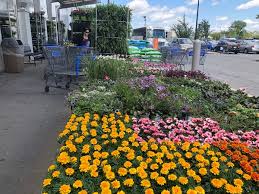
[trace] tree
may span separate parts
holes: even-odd
[[[198,37],[201,39],[208,39],[210,31],[210,25],[208,20],[202,20],[200,24],[199,22],[198,31]]]
[[[238,20],[236,21],[234,21],[231,25],[229,29],[229,34],[236,37],[237,38],[242,38],[244,35],[246,31],[245,28],[247,26],[246,22]]]
[[[174,25],[172,28],[172,30],[174,30],[178,38],[190,38],[193,34],[193,27],[192,27],[186,22],[185,15],[182,20],[178,20],[178,24]]]
[[[259,19],[259,13],[256,17],[256,19]]]

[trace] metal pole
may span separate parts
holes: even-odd
[[[195,39],[194,37],[195,40],[198,39],[198,31],[197,33],[198,29],[198,25],[199,13],[199,7],[200,3],[199,0],[198,1],[197,8],[196,21],[195,34]]]
[[[96,4],[96,15],[95,28],[95,50],[97,53],[97,48],[98,34],[97,36],[98,30],[97,32],[98,25],[97,27],[98,23],[98,9],[97,11],[98,7],[98,4]]]
[[[198,1],[197,8],[196,23],[195,34],[193,48],[193,54],[192,65],[192,69],[190,70],[195,71],[200,63],[200,59],[201,47],[201,43],[198,39],[198,26],[199,10],[199,2],[200,4],[199,0]]]
[[[145,38],[147,41],[147,16],[144,16],[145,28]]]

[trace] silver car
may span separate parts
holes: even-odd
[[[188,38],[175,38],[170,45],[171,46],[175,46],[179,47],[183,50],[185,50],[192,49],[193,47],[193,42]]]
[[[245,54],[252,53],[259,53],[259,41],[253,40],[239,40],[238,43],[240,46],[240,52],[247,53]]]

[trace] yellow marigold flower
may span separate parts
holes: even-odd
[[[51,171],[55,169],[57,167],[54,165],[50,165],[48,169],[48,171]]]
[[[184,177],[179,177],[178,180],[181,184],[185,185],[188,184],[189,180],[188,182],[188,178]]]
[[[76,188],[80,188],[84,185],[83,184],[81,180],[77,180],[73,183],[73,187]]]
[[[132,160],[135,159],[135,155],[134,152],[129,152],[126,156],[128,160]]]
[[[220,167],[220,163],[218,162],[212,162],[211,165],[213,168],[219,168]]]
[[[75,141],[77,144],[81,144],[83,142],[84,138],[80,137],[78,138],[76,138]]]
[[[182,194],[182,190],[181,187],[177,186],[173,186],[172,189],[172,194]]]
[[[243,177],[245,180],[251,180],[251,176],[247,174],[244,174]]]
[[[99,176],[99,173],[96,171],[91,171],[91,174],[90,172],[91,177],[95,177],[95,178]]]
[[[151,164],[150,169],[153,170],[157,170],[159,168],[158,164]]]
[[[192,158],[193,154],[191,152],[187,152],[185,155],[185,157],[189,159]]]
[[[98,127],[98,123],[95,121],[93,121],[89,124],[93,127]]]
[[[205,160],[203,156],[201,154],[197,154],[195,157],[196,160],[200,162],[203,162]]]
[[[70,157],[67,152],[61,152],[59,156],[57,157],[57,161],[63,165],[68,164],[70,161]]]
[[[214,187],[219,189],[220,188],[225,184],[221,181],[223,180],[217,179],[215,179],[215,178],[211,180],[211,183]]]
[[[169,176],[168,174],[168,179],[172,181],[173,181],[177,180],[177,176],[174,174],[170,174]]]
[[[136,168],[130,168],[129,171],[130,174],[136,174],[137,172]]]
[[[102,146],[100,145],[95,145],[94,148],[94,150],[100,151],[102,148]]]
[[[214,167],[210,169],[210,172],[215,175],[219,175],[220,172],[218,168],[214,168]]]
[[[240,169],[239,169],[235,171],[237,172],[235,173],[242,175],[243,175],[243,171]]]
[[[101,194],[112,194],[112,192],[110,188],[106,188],[108,189],[103,189],[101,192]]]
[[[231,193],[232,194],[236,193],[235,190],[236,190],[235,186],[234,186],[230,184],[226,184],[225,187],[225,188],[227,192],[227,193]]]
[[[169,168],[162,168],[160,172],[162,173],[160,174],[167,175],[169,172]]]
[[[244,184],[242,180],[240,179],[234,179],[234,185],[242,187]]]
[[[207,169],[205,168],[200,168],[199,171],[199,173],[203,176],[207,174]]]
[[[133,165],[132,164],[130,161],[126,161],[124,164],[124,167],[129,168]]]
[[[190,149],[192,150],[191,151],[194,153],[198,152],[200,150],[198,148],[194,147]]]
[[[143,169],[147,169],[148,168],[148,164],[145,162],[140,162],[140,167],[145,168]]]
[[[164,190],[160,193],[163,194],[170,194],[170,191],[166,190]]]
[[[195,176],[196,174],[197,173],[193,170],[187,170],[187,175],[191,177]]]
[[[69,148],[69,152],[72,152],[70,153],[75,152],[77,151],[77,150],[76,146],[73,144],[68,144],[67,147]]]
[[[103,171],[106,173],[112,170],[112,169],[111,165],[104,165],[103,167]]]
[[[90,140],[90,143],[94,145],[98,144],[97,143],[97,139],[94,138]]]
[[[125,192],[123,191],[118,191],[117,194],[125,194]]]
[[[142,179],[144,179],[148,177],[148,174],[144,171],[146,170],[141,170],[139,171],[138,172],[138,176]]]
[[[107,172],[106,174],[106,178],[109,180],[113,180],[115,177],[115,173],[113,172]]]
[[[117,157],[121,154],[120,153],[118,150],[113,150],[115,151],[112,151],[111,155]]]
[[[59,177],[60,173],[60,171],[55,171],[52,173],[52,177],[57,178]]]
[[[116,180],[115,180],[111,183],[112,185],[112,187],[116,189],[120,188],[120,181]]]
[[[141,181],[141,186],[144,187],[149,188],[151,185],[150,181],[146,179],[145,179]]]
[[[218,161],[218,158],[217,157],[213,157],[212,156],[211,161],[216,162]]]
[[[154,194],[154,193],[153,189],[150,188],[145,190],[145,194]]]
[[[228,162],[227,165],[229,167],[234,167],[234,164],[232,162]]]
[[[204,187],[198,186],[194,188],[196,189],[194,190],[196,190],[198,194],[205,194],[205,190],[202,188]]]
[[[158,149],[158,146],[155,144],[153,144],[150,146],[153,151],[154,149],[154,151]]]
[[[222,184],[227,184],[228,183],[226,179],[222,178],[219,179],[224,183]]]
[[[77,162],[77,158],[75,157],[71,157],[71,161],[72,163],[76,163]]]
[[[181,158],[182,156],[179,152],[175,152],[174,155],[176,157]]]
[[[143,162],[143,157],[141,156],[137,156],[136,159],[141,162],[142,160]]]
[[[72,168],[67,168],[65,171],[66,175],[70,176],[74,174],[74,169]]]
[[[198,143],[197,141],[193,143],[194,148],[195,147],[199,147],[201,145],[199,141]]]
[[[223,156],[221,156],[220,159],[222,162],[226,162],[227,161],[227,157]]]
[[[119,168],[118,173],[120,176],[124,176],[127,175],[128,170],[125,168]]]
[[[194,178],[194,179],[197,183],[201,182],[201,177],[197,175],[196,175],[192,177]]]
[[[89,193],[85,190],[82,190],[77,193],[79,194],[87,194]]]
[[[160,173],[155,172],[151,172],[150,177],[151,179],[156,180],[158,178],[159,174]]]
[[[163,185],[166,184],[166,179],[164,177],[160,176],[159,177],[158,176],[156,180],[159,185]]]
[[[117,142],[117,140],[116,139],[112,139],[112,141],[110,141],[114,144],[118,143]]]
[[[43,187],[45,187],[51,184],[52,179],[44,179],[43,182]]]
[[[94,159],[93,162],[94,165],[99,166],[100,164],[101,163],[99,159]]]
[[[122,183],[126,186],[131,187],[132,187],[134,183],[134,180],[131,178],[127,179]]]
[[[197,194],[197,191],[192,189],[188,189],[187,192],[187,194]]]
[[[105,189],[109,189],[110,187],[110,183],[107,181],[102,181],[100,185],[100,187],[102,190]]]
[[[63,185],[59,188],[59,193],[62,194],[69,194],[71,192],[71,188],[70,185],[65,185],[67,184]]]

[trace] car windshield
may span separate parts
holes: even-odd
[[[189,39],[179,39],[179,43],[182,44],[192,44],[192,41]]]

